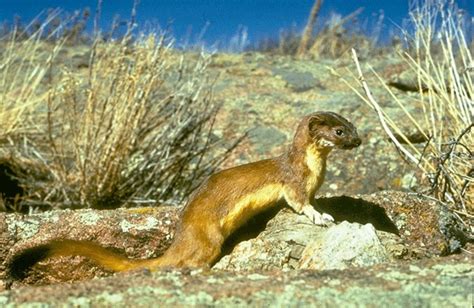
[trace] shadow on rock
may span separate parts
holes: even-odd
[[[370,223],[378,230],[387,232],[399,235],[399,230],[386,213],[385,209],[375,203],[347,196],[337,196],[339,197],[320,198],[313,201],[312,204],[316,210],[332,215],[337,223],[345,220],[352,223],[354,222],[362,224]]]
[[[227,238],[222,248],[221,257],[231,253],[233,249],[238,243],[255,238],[263,231],[264,231],[268,222],[277,215],[277,213],[287,205],[285,202],[278,202],[278,204],[271,208],[262,212],[257,215],[253,217],[243,225],[236,230],[231,236]]]
[[[332,215],[337,223],[345,220],[352,223],[355,222],[363,225],[369,223],[373,225],[376,230],[383,231],[399,235],[399,230],[386,213],[385,209],[375,203],[359,199],[346,196],[338,196],[340,197],[321,198],[314,200],[311,204],[319,211]],[[232,234],[226,241],[223,247],[221,256],[229,254],[238,243],[255,238],[266,228],[267,224],[279,211],[288,206],[285,202],[280,202],[275,206],[257,215],[251,219]]]

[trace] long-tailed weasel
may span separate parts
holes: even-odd
[[[324,225],[334,219],[329,215],[317,212],[309,203],[324,180],[327,156],[333,148],[351,149],[362,144],[356,129],[348,120],[337,114],[330,112],[317,112],[304,117],[298,126],[292,143],[287,152],[280,156],[247,164],[224,170],[212,175],[196,190],[183,210],[178,224],[173,242],[166,252],[161,257],[144,260],[133,260],[114,253],[92,242],[60,239],[27,249],[14,256],[9,264],[10,276],[21,280],[32,266],[42,260],[57,256],[79,255],[89,258],[105,269],[116,271],[121,271],[139,268],[155,269],[161,267],[210,267],[219,256],[225,239],[250,218],[274,205],[281,199],[285,199],[289,206],[298,213],[308,216],[315,224]]]

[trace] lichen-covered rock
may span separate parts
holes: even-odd
[[[296,268],[296,261],[300,258],[295,256],[313,239],[320,236],[325,227],[316,226],[306,217],[302,215],[298,215],[287,209],[283,209],[268,221],[264,230],[257,237],[238,243],[233,249],[231,253],[223,257],[212,267],[216,269],[239,270],[265,270],[287,268]],[[246,230],[248,226],[244,226],[242,229]]]
[[[160,254],[168,247],[173,235],[178,215],[178,207],[165,207],[151,208],[143,208],[108,210],[70,210],[54,211],[38,214],[28,215],[0,213],[0,240],[3,244],[0,249],[0,278],[4,289],[6,276],[5,270],[6,264],[12,255],[28,247],[34,246],[56,238],[62,238],[94,241],[104,246],[133,258],[146,258],[155,257]],[[111,274],[96,267],[89,261],[83,258],[77,257],[73,258],[59,258],[46,261],[35,267],[25,282],[30,283],[49,283],[61,281],[71,281],[89,279],[98,276],[105,276]]]
[[[272,70],[273,74],[281,77],[287,84],[287,86],[295,92],[304,92],[309,90],[317,86],[321,87],[319,81],[313,76],[311,72],[305,71],[307,72],[296,71],[286,68],[281,68],[277,67]]]
[[[384,209],[399,231],[400,236],[410,245],[412,252],[422,256],[439,255],[445,255],[458,252],[468,242],[473,239],[469,236],[469,228],[464,224],[450,211],[441,203],[418,194],[396,191],[384,191],[374,194],[359,196],[367,202],[378,205]]]
[[[306,216],[298,215],[287,209],[283,209],[270,220],[263,231],[255,238],[240,242],[233,248],[232,252],[219,260],[212,268],[231,270],[263,270],[287,268],[292,269],[306,268],[315,269],[342,269],[352,265],[364,266],[379,263],[398,258],[398,250],[392,248],[396,245],[403,245],[401,240],[397,235],[377,230],[370,224],[362,225],[345,221],[339,224],[323,227],[314,225]],[[384,233],[382,242],[378,237]]]
[[[267,218],[268,222],[256,237],[242,241],[233,248],[232,253],[223,257],[214,267],[218,269],[237,270],[257,270],[281,268],[312,268],[316,269],[345,268],[348,264],[357,265],[369,265],[396,259],[412,259],[443,255],[454,252],[450,247],[462,247],[468,240],[466,228],[437,202],[418,196],[401,192],[388,191],[369,195],[362,195],[357,198],[346,196],[321,198],[314,201],[314,205],[318,210],[332,215],[338,225],[327,228],[315,226],[304,216],[298,215],[289,210],[282,210],[277,214]],[[242,228],[246,233],[257,222],[253,221]]]
[[[314,205],[318,210],[332,215],[336,221],[336,225],[325,227],[313,225],[308,218],[290,211],[283,203],[253,219],[234,234],[224,247],[223,256],[214,268],[234,271],[296,269],[303,267],[322,269],[366,265],[400,259],[416,259],[445,254],[446,248],[455,244],[464,245],[463,229],[449,213],[440,212],[437,204],[413,195],[397,192],[381,192],[356,198],[346,196],[316,199]],[[5,266],[12,255],[25,248],[40,244],[54,238],[64,238],[94,241],[131,258],[150,258],[159,256],[167,247],[171,241],[178,216],[179,209],[175,207],[121,209],[109,211],[85,210],[69,211],[54,211],[36,215],[0,214],[0,240],[3,244],[0,250],[0,286],[5,289]],[[111,274],[96,267],[92,262],[80,257],[52,259],[38,264],[23,283],[38,284],[89,279]]]
[[[0,307],[15,307],[28,304],[34,306],[78,306],[123,307],[162,307],[205,306],[232,307],[239,306],[270,307],[364,307],[368,306],[393,307],[470,307],[472,303],[472,282],[474,271],[472,259],[460,256],[440,258],[421,261],[379,265],[370,267],[320,271],[311,270],[242,272],[173,270],[169,271],[123,273],[111,277],[74,283],[35,287],[26,287],[0,293]]]
[[[361,225],[345,221],[340,224],[330,228],[320,238],[309,243],[303,251],[299,268],[306,269],[315,269],[319,270],[330,269],[343,269],[355,266],[368,266],[388,261],[390,258],[384,246],[378,237],[375,229],[371,224]]]
[[[269,152],[270,148],[276,144],[281,144],[286,142],[286,135],[282,132],[278,130],[271,127],[258,126],[251,130],[250,130],[248,135],[249,139],[256,147],[256,151],[260,154],[264,154]]]

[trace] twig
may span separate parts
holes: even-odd
[[[357,16],[363,12],[364,8],[362,7],[359,8],[353,12],[341,19],[333,28],[338,28],[342,26],[353,19],[357,17]]]
[[[102,8],[102,4],[103,0],[98,0],[97,3],[96,12],[95,10],[94,24],[93,35],[97,36],[98,34],[99,25],[101,13]]]
[[[448,151],[438,157],[438,164],[436,173],[432,181],[432,189],[435,189],[438,184],[439,178],[442,172],[444,174],[445,186],[444,184],[442,195],[443,199],[445,199],[447,189],[452,187],[454,182],[449,175],[449,173],[444,167],[444,165],[448,159],[451,159],[456,146],[460,144],[461,139],[474,127],[474,124],[470,124],[467,128],[465,128],[453,142],[450,142]],[[466,183],[461,189],[459,201],[460,201],[464,210],[466,211],[466,206],[463,199],[464,191],[464,186],[468,187],[468,180]],[[452,194],[454,192],[450,189]],[[468,150],[469,154],[471,152]]]
[[[384,130],[391,140],[400,151],[404,154],[417,166],[419,160],[415,157],[404,147],[401,144],[394,135],[391,130],[388,126],[386,122],[382,111],[378,103],[374,98],[371,93],[370,89],[364,77],[359,63],[357,54],[355,49],[352,47],[352,56],[357,68],[359,81],[360,81],[368,99],[368,100],[377,113],[380,122]]]
[[[455,213],[465,216],[469,218],[474,219],[474,215],[472,215],[466,212],[458,210],[453,210]]]

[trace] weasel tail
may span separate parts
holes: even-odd
[[[62,256],[82,256],[91,260],[104,269],[116,272],[120,271],[131,270],[139,268],[147,268],[151,266],[159,266],[159,258],[155,259],[141,260],[134,260],[113,252],[95,243],[87,241],[80,241],[64,239],[51,241],[45,244],[26,249],[14,256],[9,265],[9,273],[11,278],[18,279],[24,279],[32,266],[41,261],[51,258]]]

